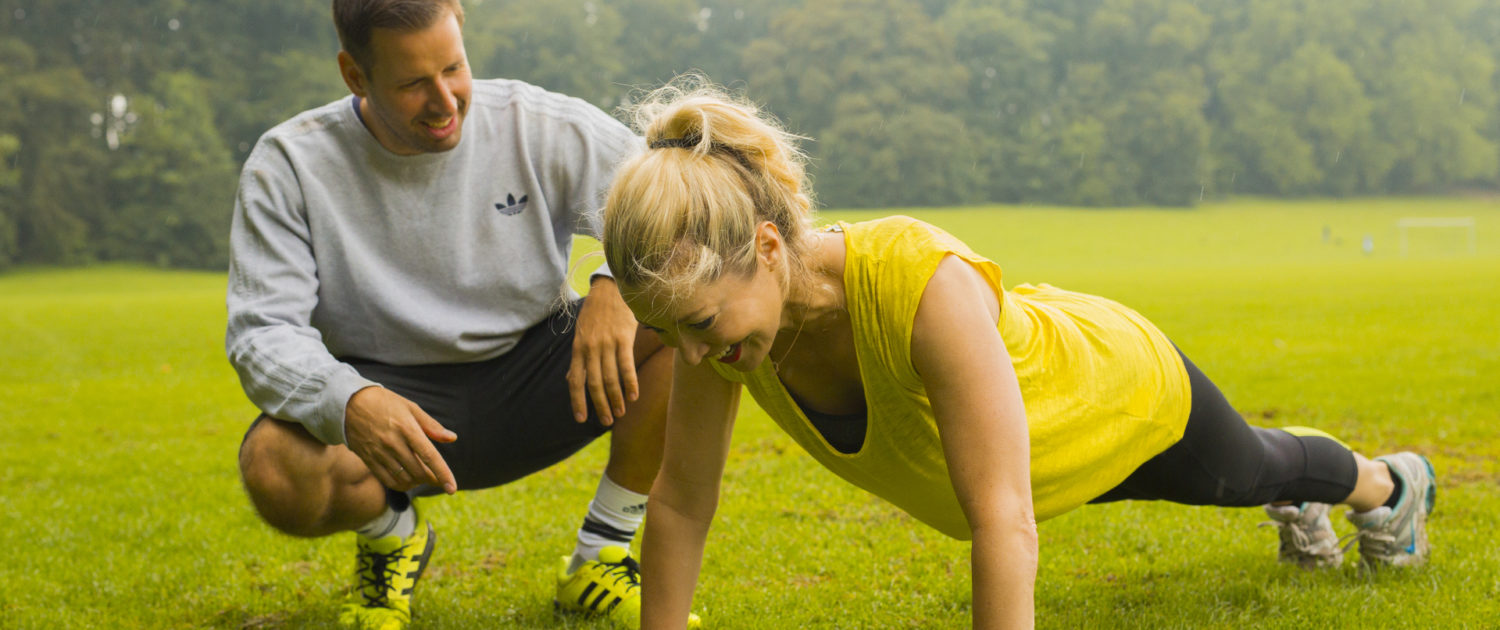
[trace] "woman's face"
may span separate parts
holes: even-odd
[[[704,360],[717,360],[745,373],[754,370],[768,355],[782,321],[783,300],[781,287],[763,260],[758,257],[755,271],[747,275],[730,273],[713,282],[690,288],[663,306],[651,292],[626,292],[626,302],[641,323],[658,333],[665,344],[677,349],[682,359],[692,366]]]

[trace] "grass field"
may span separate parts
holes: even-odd
[[[1005,267],[1008,283],[1045,282],[1115,298],[1150,316],[1258,425],[1317,425],[1368,453],[1413,449],[1431,457],[1439,473],[1439,501],[1430,526],[1434,557],[1429,568],[1364,575],[1353,568],[1313,574],[1276,564],[1274,530],[1258,528],[1263,512],[1139,503],[1087,507],[1042,524],[1037,625],[1050,628],[1157,627],[1496,627],[1500,614],[1500,421],[1500,202],[1481,200],[1376,200],[1288,203],[1251,200],[1179,210],[964,209],[909,212],[950,230]],[[276,534],[258,521],[239,488],[234,453],[253,414],[222,354],[224,275],[107,267],[81,270],[28,270],[0,276],[0,496],[5,558],[0,564],[0,628],[293,628],[330,626],[353,564],[349,536],[306,541]],[[756,409],[746,409],[738,428],[696,605],[711,628],[964,628],[969,614],[967,546],[943,537],[819,468]],[[571,541],[606,455],[603,440],[563,464],[506,487],[424,502],[440,536],[435,559],[418,591],[416,628],[594,628],[594,624],[552,617],[552,572]],[[1395,221],[1407,216],[1476,218],[1478,251],[1470,255],[1464,233],[1438,230],[1411,234],[1409,256],[1399,255]],[[855,219],[877,213],[829,213],[824,219]]]

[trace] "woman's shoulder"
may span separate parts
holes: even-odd
[[[903,269],[913,271],[921,268],[924,260],[935,266],[937,260],[949,254],[958,254],[968,257],[974,254],[963,242],[938,226],[905,215],[894,215],[872,220],[834,225],[847,233],[846,243],[851,264],[857,259],[867,264],[882,266],[891,263],[915,265],[918,269],[909,268]],[[886,271],[902,271],[893,269]]]
[[[908,216],[891,216],[869,221],[840,224],[847,231],[846,278],[851,294],[848,299],[882,303],[881,309],[904,321],[915,313],[915,309],[925,288],[943,261],[951,256],[962,260],[977,269],[993,287],[997,295],[1003,292],[1002,271],[996,263],[972,250],[966,243],[937,226]]]
[[[890,215],[885,217],[855,222],[839,222],[829,228],[836,231],[846,231],[853,237],[864,239],[887,239],[900,237],[911,231],[932,227],[931,225],[909,216],[903,215]]]

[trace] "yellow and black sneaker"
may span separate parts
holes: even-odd
[[[601,548],[598,560],[586,562],[574,573],[568,574],[569,558],[564,557],[557,578],[557,588],[554,606],[557,611],[605,617],[622,627],[640,628],[640,566],[625,548],[614,546]],[[695,615],[690,615],[688,628],[698,628],[701,620]]]
[[[340,627],[362,630],[403,630],[411,620],[411,595],[432,554],[436,537],[430,525],[418,514],[415,532],[404,540],[394,535],[373,539],[357,534],[357,584],[342,608],[339,619]]]

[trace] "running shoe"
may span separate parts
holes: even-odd
[[[436,537],[430,525],[418,513],[416,529],[412,535],[404,539],[394,535],[373,539],[357,534],[357,584],[342,608],[339,621],[341,627],[362,630],[402,630],[409,624],[411,617],[411,598],[413,590],[431,557]]]
[[[1387,465],[1391,473],[1402,480],[1403,492],[1394,508],[1382,506],[1366,512],[1349,512],[1346,516],[1359,530],[1350,536],[1358,542],[1360,555],[1365,566],[1372,568],[1383,566],[1418,566],[1425,563],[1430,553],[1425,529],[1428,515],[1433,511],[1436,499],[1435,472],[1429,460],[1417,453],[1403,452],[1375,458]]]
[[[605,617],[624,628],[640,628],[640,566],[627,550],[618,546],[608,546],[601,549],[598,560],[586,562],[573,573],[568,573],[569,557],[563,557],[561,567],[557,575],[557,587],[554,608],[561,612]],[[690,615],[688,628],[697,628],[701,623],[697,615]]]
[[[1307,502],[1300,505],[1265,506],[1265,510],[1272,521],[1261,524],[1278,526],[1280,541],[1278,555],[1280,562],[1292,563],[1309,570],[1338,567],[1343,559],[1343,552],[1328,516],[1332,506],[1325,503]]]

